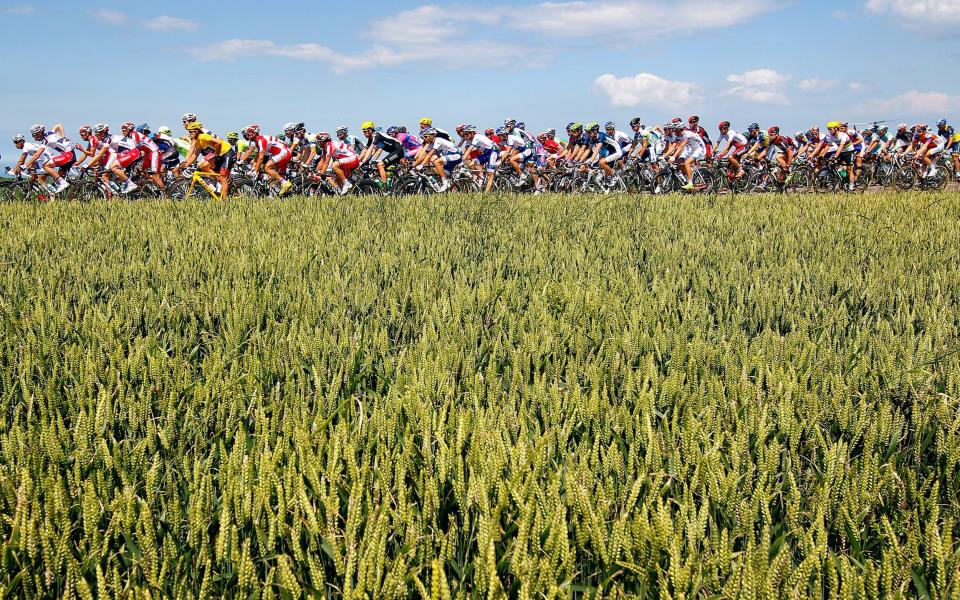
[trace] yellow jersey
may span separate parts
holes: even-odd
[[[200,134],[197,138],[196,143],[198,148],[201,150],[208,148],[215,150],[220,157],[232,150],[232,146],[227,142],[208,134]]]

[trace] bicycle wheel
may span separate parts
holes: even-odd
[[[363,178],[354,183],[354,184],[350,191],[354,195],[361,195],[365,196],[374,195],[379,195],[380,191],[379,185],[371,179]]]
[[[920,181],[920,188],[924,190],[935,191],[942,191],[947,186],[947,173],[936,163],[934,173],[923,177]]]
[[[467,174],[462,174],[450,179],[452,192],[471,193],[480,191],[480,185],[474,178]]]
[[[676,188],[676,180],[669,171],[665,170],[659,172],[654,180],[653,194],[668,194],[674,192]]]
[[[701,194],[711,194],[715,193],[714,188],[714,180],[713,175],[708,169],[700,168],[694,168],[692,175],[692,181],[697,192]]]
[[[896,172],[894,179],[894,185],[901,191],[907,191],[913,188],[916,182],[916,175],[915,171],[911,165],[905,165]]]
[[[831,169],[822,169],[814,175],[814,190],[818,193],[830,193],[836,191],[839,182],[836,173]]]
[[[88,201],[104,198],[104,196],[100,189],[94,181],[86,180],[75,181],[57,197],[67,200]]]

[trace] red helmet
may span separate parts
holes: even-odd
[[[495,134],[495,130],[492,128],[487,128],[486,130],[485,128],[484,134],[489,137]]]
[[[135,124],[131,122],[128,121],[121,124],[121,131],[127,132],[126,131],[134,130],[135,128]]]
[[[455,131],[459,134],[463,133],[463,131],[466,125],[461,123],[461,124],[456,125]]]
[[[244,136],[248,136],[252,137],[260,134],[260,129],[259,125],[255,124],[251,124],[245,128],[243,132]]]
[[[717,127],[721,129],[730,127],[730,122],[728,121],[721,121]]]
[[[91,135],[93,132],[92,127],[89,125],[80,126],[79,133],[81,136],[86,135]]]
[[[688,122],[690,123],[699,122],[699,116],[697,115],[692,115],[688,118]]]
[[[780,131],[780,130],[779,126],[771,126],[768,130],[768,134],[773,135],[778,135]]]

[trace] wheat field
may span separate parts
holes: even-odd
[[[462,196],[390,199],[0,205],[0,588],[8,598],[94,598],[956,598],[960,593],[960,196],[941,194],[792,197]]]

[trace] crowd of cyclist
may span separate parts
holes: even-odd
[[[39,123],[29,129],[29,138],[18,134],[12,139],[20,155],[12,175],[30,174],[42,180],[53,195],[71,186],[66,174],[72,169],[92,171],[107,184],[113,179],[121,195],[137,189],[130,170],[135,164],[144,179],[163,191],[170,172],[177,176],[187,167],[217,174],[221,196],[229,195],[231,174],[237,169],[275,181],[282,196],[294,187],[289,178],[293,169],[306,170],[324,180],[339,194],[350,192],[352,172],[368,163],[384,187],[396,166],[433,172],[439,180],[439,193],[450,189],[450,174],[462,164],[476,175],[485,191],[492,189],[496,170],[506,168],[538,194],[543,188],[543,172],[561,162],[583,170],[598,168],[603,181],[611,181],[617,170],[630,160],[653,165],[673,163],[684,176],[683,190],[693,190],[693,168],[703,161],[725,161],[730,179],[743,178],[745,165],[762,162],[778,167],[776,176],[782,180],[792,163],[799,158],[814,164],[828,160],[843,167],[851,190],[865,161],[909,154],[922,178],[939,154],[952,155],[951,167],[960,174],[960,134],[942,118],[933,129],[923,124],[899,124],[893,132],[883,123],[859,130],[839,121],[828,122],[824,133],[816,126],[788,137],[776,125],[763,129],[755,122],[739,133],[727,120],[719,123],[717,141],[713,140],[696,115],[649,127],[636,117],[628,123],[633,135],[619,129],[615,123],[568,123],[564,140],[553,129],[533,134],[515,119],[507,119],[502,127],[482,129],[470,124],[456,125],[453,136],[423,117],[415,134],[400,125],[381,129],[371,120],[361,124],[362,139],[351,135],[347,126],[338,127],[334,132],[308,133],[304,123],[287,123],[279,135],[267,135],[255,124],[220,137],[207,129],[192,112],[182,115],[183,135],[177,135],[166,125],[153,132],[149,125],[124,122],[114,134],[106,123],[79,128],[80,143],[72,142],[61,124],[48,129]]]

